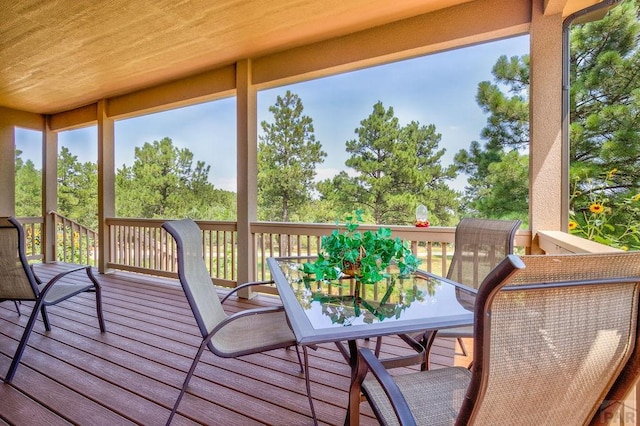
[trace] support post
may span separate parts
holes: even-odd
[[[562,119],[562,13],[547,16],[543,15],[545,0],[533,0],[532,5],[532,18],[530,36],[530,110],[530,179],[529,186],[530,206],[529,215],[530,227],[533,236],[539,230],[561,230],[562,221],[563,190]],[[535,238],[531,250],[533,254],[542,253]]]
[[[115,217],[115,161],[114,120],[108,117],[107,112],[107,101],[103,99],[98,102],[97,107],[98,155],[98,224],[99,244],[98,269],[100,273],[107,273],[111,250],[111,242],[109,228],[106,222],[106,218]]]
[[[43,134],[42,159],[43,169],[42,173],[43,207],[42,215],[44,219],[43,240],[44,257],[43,261],[47,263],[56,261],[57,256],[56,252],[57,250],[56,225],[54,215],[48,212],[57,211],[57,168],[58,146],[58,133],[51,130],[50,122],[51,116],[45,118],[45,128]]]
[[[11,121],[6,119],[4,115],[0,113],[0,192],[3,194],[0,197],[0,216],[13,216],[15,213],[15,135],[14,126]]]
[[[257,97],[256,90],[252,83],[252,63],[249,59],[240,61],[236,65],[237,113],[237,218],[238,236],[237,275],[238,283],[254,281],[256,272],[255,244],[251,229],[251,222],[257,220]],[[248,289],[239,291],[240,297],[251,298],[253,293]]]

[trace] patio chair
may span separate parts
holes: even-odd
[[[246,355],[295,346],[301,371],[304,372],[295,337],[288,323],[283,307],[255,308],[227,315],[223,309],[222,303],[237,290],[267,282],[250,282],[237,287],[220,301],[203,258],[201,229],[195,222],[189,219],[165,222],[162,226],[176,241],[179,279],[203,338],[166,424],[170,424],[203,352],[207,348],[217,356],[225,358],[234,358]]]
[[[473,288],[478,289],[483,280],[500,261],[506,256],[513,253],[514,237],[521,224],[521,220],[496,220],[472,218],[463,218],[456,228],[454,254],[448,271],[447,278]],[[463,338],[473,338],[473,326],[437,330],[437,336],[444,338],[456,338],[464,357],[468,355]],[[427,351],[427,358],[436,333],[429,339],[425,336],[422,341]]]
[[[362,382],[362,390],[382,424],[458,424],[514,424],[523,425],[604,424],[611,419],[614,410],[621,405],[640,375],[640,355],[638,298],[640,287],[640,252],[622,253],[507,257],[489,275],[480,288],[475,306],[475,325],[474,365],[471,370],[455,367],[391,376],[369,349],[360,349],[361,359],[373,373]]]
[[[513,245],[515,234],[520,226],[521,220],[498,220],[475,218],[463,218],[456,227],[454,252],[447,274],[447,278],[477,290],[484,279],[498,263],[506,256],[513,253]],[[428,331],[428,333],[420,333],[407,336],[400,336],[414,348],[419,349],[424,348],[424,355],[422,363],[422,369],[428,369],[430,351],[436,336],[446,338],[456,338],[464,356],[468,356],[463,338],[473,338],[473,326]],[[397,366],[413,363],[411,357],[405,357],[407,363],[400,359],[394,361]],[[377,342],[376,355],[380,353],[380,342]],[[392,362],[388,360],[387,367],[392,366]],[[473,309],[473,301],[471,301],[471,309]]]
[[[3,381],[8,383],[12,381],[39,313],[41,312],[46,331],[51,329],[46,307],[56,304],[80,293],[90,290],[95,290],[97,316],[101,333],[105,332],[105,325],[102,311],[101,290],[100,285],[93,274],[90,266],[77,266],[59,273],[46,283],[42,282],[28,263],[25,251],[25,238],[24,231],[20,223],[13,217],[0,217],[0,302],[7,301],[13,301],[20,316],[20,301],[31,301],[35,302],[9,369]],[[89,280],[85,282],[68,280],[60,281],[63,277],[80,270],[85,270]]]

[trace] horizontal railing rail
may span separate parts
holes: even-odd
[[[564,254],[587,253],[620,252],[622,250],[596,242],[574,235],[559,231],[539,231],[537,234],[540,247],[547,254]]]

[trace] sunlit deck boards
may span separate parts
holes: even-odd
[[[104,291],[104,310],[108,333],[101,335],[98,328],[93,294],[83,294],[48,309],[53,330],[46,334],[41,320],[35,327],[12,385],[2,384],[0,390],[0,421],[16,425],[99,424],[123,425],[128,424],[160,425],[165,423],[200,341],[200,336],[185,297],[175,280],[117,272],[98,276]],[[260,424],[293,425],[312,424],[303,378],[294,349],[288,351],[280,350],[233,359],[223,359],[205,352],[172,424]],[[325,344],[310,353],[312,392],[320,424],[343,424],[350,370],[333,344]],[[0,303],[0,374],[4,377],[27,319],[31,303],[23,304],[23,315],[18,317],[12,302]],[[250,301],[231,298],[225,305],[229,312],[255,307],[277,304],[279,299],[269,296],[260,296]],[[36,265],[38,273],[46,279],[64,268],[63,264]],[[437,363],[451,363],[453,350],[441,346],[432,358]],[[398,338],[387,338],[384,350],[397,353],[407,351]],[[376,424],[367,403],[361,405],[361,424]]]

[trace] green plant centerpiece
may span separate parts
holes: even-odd
[[[362,221],[362,211],[358,210],[354,213],[347,216],[343,232],[337,229],[327,236],[323,236],[321,242],[321,249],[316,261],[303,264],[303,273],[314,276],[315,280],[334,280],[342,278],[355,278],[358,290],[359,283],[370,284],[375,283],[389,276],[388,267],[393,264],[401,276],[410,274],[416,270],[420,262],[412,253],[407,243],[403,242],[399,237],[393,238],[389,228],[380,227],[376,232],[368,231],[360,232],[359,226]]]

